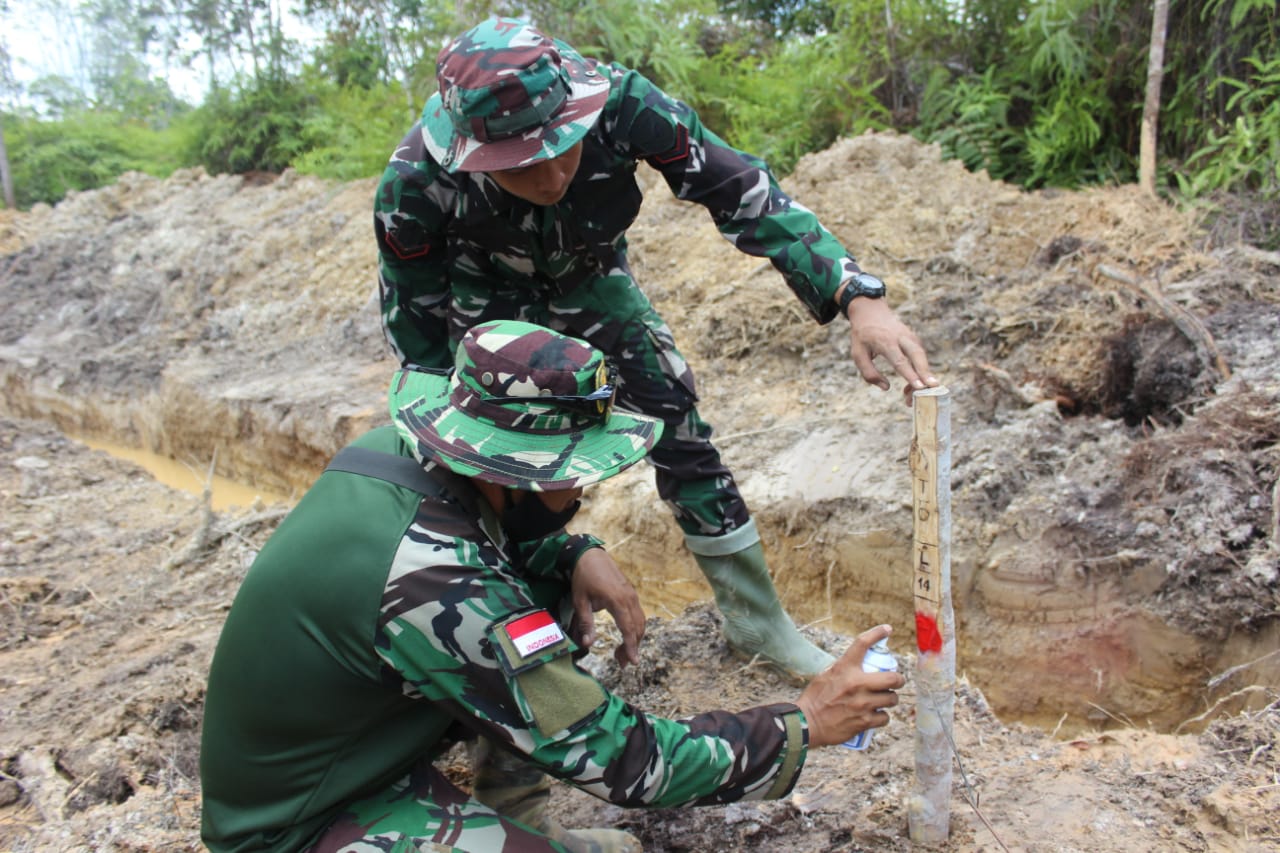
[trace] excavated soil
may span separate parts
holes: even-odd
[[[891,284],[891,301],[925,341],[952,400],[952,587],[957,624],[956,770],[949,849],[1051,851],[1280,850],[1280,379],[1280,254],[1213,241],[1195,219],[1131,188],[1028,193],[965,171],[909,137],[868,133],[805,159],[783,184]],[[0,213],[0,851],[163,851],[199,849],[198,738],[206,670],[227,606],[257,549],[338,446],[386,418],[384,390],[392,368],[376,317],[370,181],[331,184],[287,173],[268,184],[190,170],[161,181],[138,175],[26,214]],[[782,599],[818,641],[838,652],[859,629],[889,621],[908,676],[912,668],[910,413],[901,396],[862,384],[847,357],[847,325],[815,326],[766,263],[739,255],[716,234],[705,214],[652,185],[631,239],[635,272],[698,372],[703,408],[760,524]],[[586,660],[621,695],[665,715],[793,698],[795,687],[727,654],[703,583],[643,465],[592,490],[577,526],[602,535],[640,590],[652,618],[641,665],[618,673],[605,649]],[[904,799],[913,789],[915,693],[909,683],[902,706],[868,752],[817,750],[788,800],[699,810],[624,812],[566,788],[552,802],[565,823],[626,826],[652,850],[911,850]],[[208,497],[163,486],[135,464],[87,447],[69,435],[141,448],[280,498],[215,511]]]

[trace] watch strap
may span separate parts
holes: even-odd
[[[865,296],[869,298],[883,298],[885,294],[885,287],[883,281],[862,271],[848,281],[838,300],[838,306],[841,313],[847,316],[848,308],[853,299],[859,296]],[[869,287],[860,280],[867,277],[878,283],[879,287]]]

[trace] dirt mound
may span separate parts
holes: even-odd
[[[962,674],[955,738],[961,764],[952,816],[954,848],[1258,850],[1280,844],[1276,698],[1280,688],[1280,380],[1280,254],[1208,244],[1192,219],[1132,189],[1026,193],[971,173],[910,138],[870,133],[803,160],[785,185],[891,284],[891,301],[924,339],[953,400],[953,586]],[[0,648],[0,848],[18,850],[171,850],[197,847],[196,746],[204,675],[220,623],[242,573],[288,503],[224,513],[149,480],[139,469],[67,440],[63,432],[143,447],[278,494],[300,494],[338,446],[385,417],[384,389],[392,368],[378,327],[370,214],[373,181],[336,185],[287,174],[267,185],[190,170],[161,181],[137,175],[46,209],[0,218],[0,378],[5,400],[0,427],[0,602],[7,612]],[[898,651],[911,649],[909,414],[899,396],[864,386],[848,361],[846,325],[814,326],[768,265],[732,251],[699,208],[678,203],[654,185],[630,238],[636,274],[698,373],[703,408],[761,526],[778,586],[790,610],[833,650],[866,625],[892,622]],[[668,714],[789,697],[792,689],[726,655],[705,587],[642,466],[591,491],[581,526],[604,535],[656,617],[641,667],[618,674],[593,654],[602,676],[642,705]],[[568,791],[556,795],[566,817],[631,826],[652,849],[908,849],[902,798],[911,785],[911,697],[869,754],[817,751],[797,793],[785,802],[685,812],[622,813]]]

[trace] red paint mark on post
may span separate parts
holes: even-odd
[[[935,619],[918,611],[915,616],[916,620],[917,640],[918,649],[922,652],[930,652],[937,653],[942,651],[942,638]]]

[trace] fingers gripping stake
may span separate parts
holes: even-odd
[[[945,842],[949,834],[949,813],[952,773],[951,750],[955,684],[955,627],[950,591],[950,395],[944,386],[913,392],[914,434],[910,456],[913,491],[914,525],[912,582],[918,653],[914,679],[918,700],[915,743],[916,785],[908,801],[909,834],[912,842],[930,844]]]

